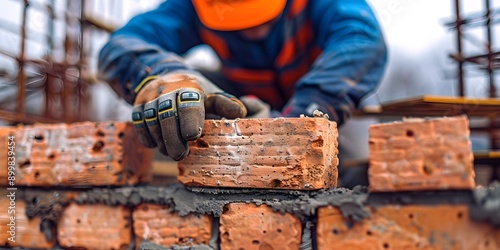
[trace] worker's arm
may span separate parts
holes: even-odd
[[[323,54],[319,56],[307,74],[298,81],[295,94],[285,108],[283,113],[289,116],[297,116],[301,114],[310,114],[316,108],[328,114],[332,120],[337,121],[339,126],[348,119],[352,110],[356,108],[362,97],[375,88],[381,79],[387,59],[386,48],[381,30],[372,10],[364,0],[348,0],[342,1],[318,0],[311,2],[311,14],[314,30],[318,38],[318,44],[323,50]]]
[[[137,16],[132,19],[123,27],[113,33],[109,41],[103,48],[99,56],[99,66],[100,76],[109,82],[116,91],[130,103],[134,101],[137,91],[133,92],[147,76],[164,74],[180,69],[184,70],[189,69],[178,55],[199,44],[200,40],[196,30],[196,24],[195,11],[190,1],[182,0],[170,0],[163,3],[156,9]]]
[[[178,55],[184,53],[195,45],[200,44],[200,40],[197,34],[197,20],[191,1],[185,0],[168,0],[155,10],[135,17],[125,26],[113,34],[109,41],[101,51],[99,58],[100,75],[109,82],[114,89],[130,103],[134,104],[132,116],[134,127],[142,143],[148,147],[157,147],[162,154],[170,156],[173,160],[180,160],[186,157],[189,151],[187,141],[199,138],[203,128],[205,112],[232,119],[246,116],[246,110],[243,104],[236,98],[227,94],[203,77],[197,72],[187,67]]]

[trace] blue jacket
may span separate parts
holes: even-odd
[[[386,62],[387,56],[383,35],[373,12],[364,0],[289,0],[283,12],[273,26],[269,35],[261,41],[248,41],[237,32],[224,32],[211,30],[203,26],[196,14],[192,2],[188,0],[167,0],[156,9],[135,17],[114,33],[99,55],[99,63],[100,75],[109,82],[128,102],[133,102],[135,95],[134,90],[144,78],[181,69],[189,69],[179,56],[198,44],[209,44],[222,60],[222,74],[227,80],[240,88],[242,94],[253,94],[270,104],[273,108],[283,110],[284,115],[289,116],[310,115],[312,109],[317,108],[329,114],[330,118],[342,124],[357,106],[362,97],[375,88],[382,77]]]

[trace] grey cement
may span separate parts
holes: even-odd
[[[474,190],[474,203],[470,207],[470,215],[471,219],[476,220],[483,221],[487,221],[494,224],[495,226],[500,227],[500,183],[496,181],[496,183],[486,188],[478,188]]]

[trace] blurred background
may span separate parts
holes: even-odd
[[[21,123],[30,124],[36,122],[76,122],[81,121],[130,120],[131,107],[118,97],[97,75],[97,55],[112,31],[121,26],[135,15],[156,7],[163,0],[0,0],[0,125],[10,125]],[[381,23],[389,49],[389,63],[380,87],[363,102],[364,106],[370,107],[394,101],[423,95],[462,96],[473,98],[498,98],[499,80],[495,70],[499,68],[500,25],[496,25],[500,19],[500,0],[369,0]],[[382,121],[401,120],[400,116],[394,115],[388,116],[363,114],[355,117],[341,129],[339,141],[343,147],[341,151],[344,166],[365,166],[368,155],[368,125]],[[490,151],[500,148],[500,131],[492,125],[498,117],[479,117],[470,121],[474,126],[487,128],[473,130],[472,141],[474,151]],[[188,63],[197,67],[218,67],[218,61],[209,47],[200,46],[185,54]],[[498,177],[498,168],[486,167],[477,173],[485,181]],[[170,174],[173,170],[164,170]]]

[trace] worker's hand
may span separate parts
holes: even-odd
[[[271,110],[270,105],[266,103],[257,97],[253,95],[247,95],[239,98],[241,101],[245,106],[247,110],[247,118],[270,118],[271,116]]]
[[[336,121],[338,126],[342,125],[350,116],[351,110],[354,109],[354,105],[351,100],[350,100],[345,97],[332,96],[317,88],[310,87],[298,89],[285,106],[281,114],[285,117],[299,117],[303,115],[310,117],[314,117],[315,110],[321,111],[323,113],[328,115],[329,120]]]
[[[160,152],[176,161],[184,159],[189,153],[187,141],[199,139],[202,131],[206,112],[230,119],[245,117],[246,113],[246,108],[237,98],[225,93],[205,79],[199,76],[172,73],[160,77],[147,83],[139,92],[135,100],[132,117],[135,129],[144,145],[151,148],[158,147]]]

